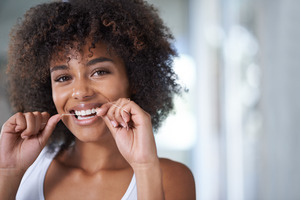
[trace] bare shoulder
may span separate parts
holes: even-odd
[[[192,200],[196,199],[195,188],[195,183],[193,175],[190,169],[185,165],[181,163],[175,161],[169,160],[171,159],[160,158],[160,163],[163,175],[163,184],[166,200],[170,199],[175,200],[179,200],[183,199],[188,200]]]

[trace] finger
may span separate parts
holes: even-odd
[[[107,103],[105,104],[103,104],[100,108],[96,108],[97,116],[105,116],[106,115],[108,111],[111,106],[111,104]]]
[[[43,130],[45,128],[48,121],[50,117],[50,114],[46,112],[43,112],[41,113],[42,119],[40,127],[40,130]]]
[[[111,104],[113,103],[108,103],[111,105],[106,114],[106,118],[107,116],[108,118],[111,122],[111,123],[115,128],[119,126],[119,123],[115,117],[115,113],[118,108],[115,103]]]
[[[18,112],[9,118],[3,125],[1,131],[1,133],[10,133],[12,134],[19,133],[25,130],[27,126],[26,124],[26,120],[23,114],[24,113]]]
[[[130,121],[131,119],[129,111],[128,112],[126,108],[125,110],[125,106],[124,108],[121,112],[122,119],[123,119],[125,123],[131,122]]]
[[[127,123],[130,121],[130,112],[128,110],[130,109],[130,105],[131,101],[130,99],[126,99],[126,101],[124,105],[122,107],[121,112],[121,116],[124,122]]]
[[[35,122],[34,132],[32,133],[36,134],[41,130],[42,116],[40,112],[33,112],[33,114]]]
[[[115,122],[111,121],[105,114],[105,116],[101,116],[104,121],[106,125],[109,129],[115,139],[116,132],[117,130],[117,126],[113,123]]]
[[[127,100],[125,102],[124,99],[120,99],[113,105],[116,107],[114,113],[114,118],[118,123],[119,125],[120,123],[123,128],[128,128],[128,126],[126,122],[124,120],[122,116],[122,113],[124,109],[123,106],[126,104]]]
[[[97,115],[102,117],[106,116],[109,120],[109,122],[114,128],[121,127],[128,129],[128,124],[126,123],[130,121],[130,116],[129,112],[125,109],[122,107],[124,106],[129,103],[130,103],[130,99],[125,98],[121,98],[116,101],[112,102],[109,102],[101,106],[101,108],[98,108],[97,111]],[[125,112],[127,112],[127,114],[122,114]],[[125,118],[126,120],[126,121],[124,120]]]
[[[26,128],[21,135],[21,137],[26,138],[24,137],[28,137],[34,134],[36,127],[35,117],[33,113],[31,112],[29,112],[24,114],[26,121],[26,126],[27,126]]]
[[[61,116],[59,114],[55,114],[57,115],[54,115],[48,120],[46,125],[43,131],[41,132],[40,137],[40,142],[42,146],[45,146],[48,140],[55,128],[57,124],[61,119]]]
[[[27,128],[26,120],[24,114],[20,112],[17,113],[13,116],[11,117],[14,118],[12,123],[14,127],[15,132],[21,132]]]
[[[107,113],[110,111],[111,113],[111,109],[112,105],[113,104],[108,103],[104,104],[99,108],[96,109],[97,115],[98,116],[102,117],[104,120],[104,117],[106,117],[110,120],[108,120],[110,124],[111,122],[113,127],[117,127],[118,125],[118,124],[114,119],[111,114]]]
[[[151,115],[143,110],[141,107],[134,102],[132,101],[130,101],[130,102],[123,106],[123,112],[121,113],[123,120],[127,123],[133,123],[130,125],[136,126],[134,127],[141,125],[151,125]]]
[[[49,115],[47,112],[42,112],[44,113],[38,112],[35,112],[31,113],[25,113],[26,124],[27,128],[22,134],[21,137],[23,138],[27,138],[33,135],[35,135],[39,133],[44,129],[50,116]]]
[[[108,126],[109,123],[110,126],[117,127],[118,125],[116,121],[113,121],[115,120],[110,117],[110,119],[107,114],[108,114],[108,112],[112,106],[112,104],[107,103],[105,104],[104,104],[99,108],[96,109],[97,115],[98,116],[100,116],[105,122]],[[108,120],[104,120],[106,117],[107,119]]]
[[[130,112],[129,113],[128,108],[130,108],[130,104],[131,100],[127,98],[128,99],[123,98],[123,102],[124,102],[120,110],[120,115],[123,121],[126,125],[126,128],[128,131],[129,127],[129,122],[131,121]]]

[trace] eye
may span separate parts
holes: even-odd
[[[101,76],[111,73],[107,70],[102,69],[99,69],[95,70],[92,74],[92,76]]]
[[[56,81],[54,82],[65,82],[71,80],[71,77],[70,76],[62,75],[64,76],[60,76],[54,80]]]

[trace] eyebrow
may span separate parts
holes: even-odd
[[[58,70],[67,70],[70,68],[68,66],[64,65],[58,65],[60,66],[55,66],[50,69],[50,73],[51,73]]]
[[[96,58],[91,60],[87,62],[86,66],[90,66],[100,62],[113,62],[113,60],[109,58],[103,57],[98,57],[100,58]],[[57,65],[59,66],[55,66],[50,69],[50,73],[51,73],[58,70],[66,70],[71,69],[66,65]]]
[[[100,58],[96,58],[89,61],[86,65],[89,66],[93,65],[99,62],[108,62],[106,61],[111,62],[113,62],[113,60],[109,58],[105,57],[98,57]]]

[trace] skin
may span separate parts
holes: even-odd
[[[170,160],[158,158],[151,122],[151,116],[142,109],[135,102],[129,100],[129,82],[126,74],[126,70],[122,59],[112,53],[108,53],[105,45],[100,43],[93,49],[91,57],[87,45],[81,53],[71,51],[69,60],[53,59],[50,66],[53,100],[59,114],[51,117],[46,113],[18,113],[11,117],[2,127],[0,142],[0,195],[6,199],[14,199],[20,181],[27,168],[31,165],[44,146],[59,120],[62,120],[65,124],[76,137],[75,145],[71,148],[54,158],[46,174],[44,186],[44,194],[46,199],[96,199],[120,199],[125,193],[134,173],[137,179],[138,199],[195,199],[195,184],[192,174],[186,166]],[[97,113],[91,119],[79,120],[73,115],[60,115],[72,113],[76,110],[84,110],[96,108]]]

